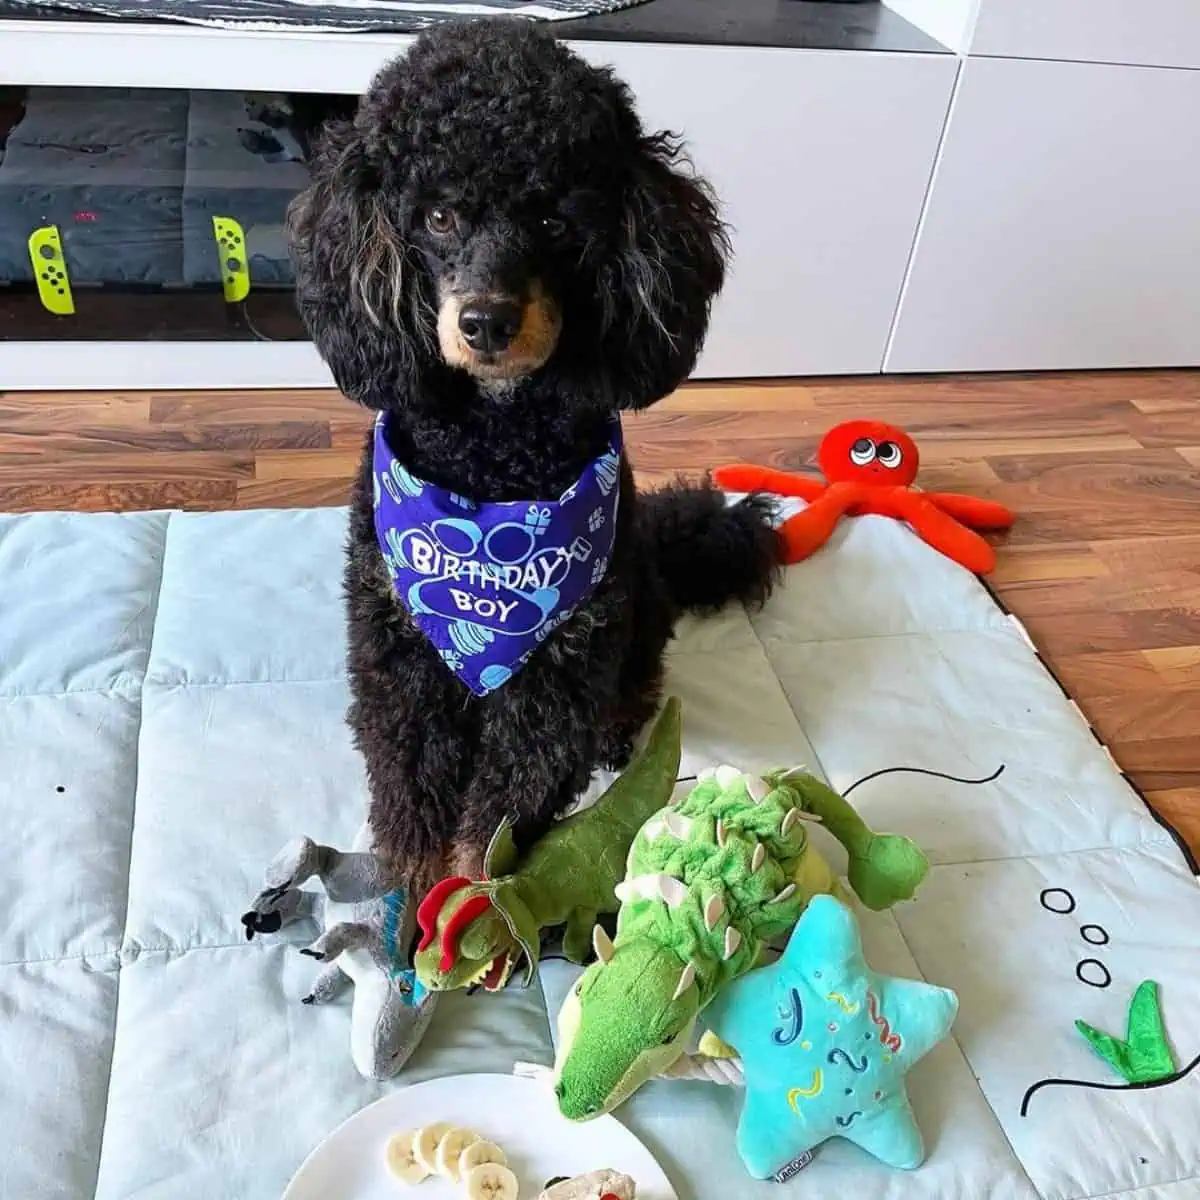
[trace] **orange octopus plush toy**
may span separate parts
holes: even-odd
[[[780,529],[786,548],[786,562],[793,563],[810,556],[826,542],[841,516],[872,514],[903,520],[928,544],[976,574],[984,574],[995,568],[995,550],[975,530],[1003,530],[1013,525],[1014,513],[997,503],[954,493],[926,492],[915,486],[920,459],[913,439],[895,426],[871,420],[854,420],[836,426],[822,439],[816,455],[825,481],[752,465],[734,465],[718,468],[712,477],[722,489],[739,492],[764,492],[805,499],[807,507],[787,520]]]

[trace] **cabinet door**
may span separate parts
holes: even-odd
[[[733,230],[735,267],[716,309],[710,339],[697,373],[701,378],[878,372],[958,67],[952,56],[792,51],[766,49],[592,44],[578,47],[594,60],[612,64],[634,89],[647,127],[676,129],[687,137],[697,166],[717,187]]]
[[[1200,7],[1195,0],[981,0],[970,52],[976,55],[1200,68]]]
[[[958,91],[886,364],[893,371],[971,371],[1200,365],[1200,72],[1013,60],[969,60]]]

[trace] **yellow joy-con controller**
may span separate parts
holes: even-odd
[[[28,248],[38,294],[45,309],[56,315],[73,315],[75,310],[67,266],[58,227],[53,224],[35,229],[28,239]]]
[[[251,289],[250,273],[244,231],[238,222],[231,217],[213,216],[212,221],[219,259],[223,292],[226,303],[236,303],[246,299]]]

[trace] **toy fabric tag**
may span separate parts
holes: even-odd
[[[611,420],[608,447],[558,499],[480,503],[416,478],[395,456],[387,439],[387,416],[383,413],[376,423],[373,454],[374,518],[377,540],[396,595],[446,664],[479,697],[503,685],[522,667],[544,639],[590,597],[607,572],[613,546],[618,505],[622,433],[619,418]]]
[[[810,1150],[800,1155],[787,1164],[772,1177],[774,1182],[783,1183],[793,1178],[814,1160],[814,1151]]]

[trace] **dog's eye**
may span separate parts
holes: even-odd
[[[553,239],[557,239],[563,237],[567,230],[567,224],[564,220],[557,218],[543,218],[541,221],[541,228],[544,234]]]
[[[429,231],[438,236],[444,236],[453,231],[456,225],[455,215],[452,210],[442,207],[432,207],[425,213],[425,224]]]

